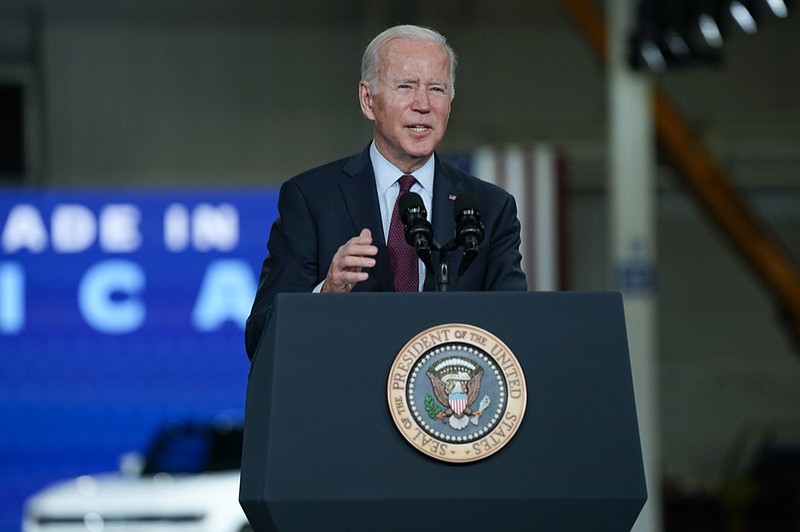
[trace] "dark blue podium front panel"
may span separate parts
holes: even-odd
[[[507,530],[567,531],[629,531],[646,500],[646,493],[621,296],[615,293],[552,293],[280,294],[252,368],[248,387],[241,502],[256,530],[303,531],[313,530],[384,531],[443,528],[464,531]],[[527,405],[524,419],[512,440],[496,454],[476,462],[453,465],[424,456],[405,441],[392,421],[386,399],[388,372],[401,347],[422,330],[447,323],[463,323],[480,327],[501,339],[520,361],[527,383]]]

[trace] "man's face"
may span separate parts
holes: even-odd
[[[359,86],[359,95],[362,111],[369,120],[373,121],[376,146],[379,152],[403,172],[410,173],[421,167],[429,158],[445,133],[451,107],[451,87],[449,56],[440,44],[397,38],[385,43],[380,51],[379,74],[376,93],[372,92],[366,83],[362,81]]]

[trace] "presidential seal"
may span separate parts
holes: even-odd
[[[488,457],[503,448],[515,434],[523,419],[527,398],[525,378],[520,364],[509,348],[496,336],[475,326],[463,324],[445,324],[425,330],[407,342],[397,355],[390,370],[387,387],[388,404],[395,425],[406,440],[419,451],[437,460],[458,463],[472,462]]]

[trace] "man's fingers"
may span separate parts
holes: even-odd
[[[351,285],[368,279],[368,275],[367,272],[359,271],[343,271],[337,278],[338,284],[345,285]]]
[[[370,236],[364,236],[363,231],[361,235],[351,239],[338,250],[337,254],[344,256],[376,256],[378,251],[377,247],[372,244],[372,240]]]
[[[357,238],[362,239],[368,240],[368,244],[372,244],[372,238],[370,229],[366,228],[363,228],[361,232]]]
[[[378,251],[376,246],[372,245],[371,230],[364,228],[358,236],[352,238],[339,248],[334,256],[322,291],[350,291],[353,285],[359,282],[367,280],[369,275],[361,269],[374,267],[376,262],[374,258]]]
[[[339,269],[346,270],[351,270],[365,268],[370,268],[374,267],[376,262],[374,258],[368,256],[354,255],[347,255],[343,256],[337,265]]]

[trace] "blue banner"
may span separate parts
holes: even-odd
[[[122,452],[144,449],[154,432],[166,422],[208,420],[222,416],[237,422],[243,418],[248,363],[243,342],[244,323],[253,300],[270,225],[276,216],[277,189],[124,190],[5,190],[0,195],[0,530],[18,530],[24,498],[57,479],[115,469]]]

